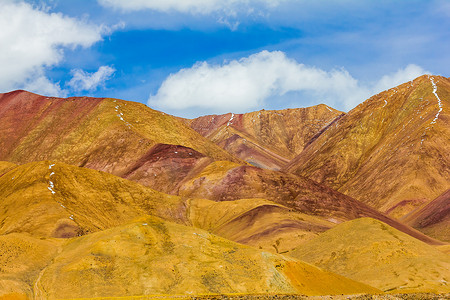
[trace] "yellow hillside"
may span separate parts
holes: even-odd
[[[320,267],[389,292],[425,292],[446,293],[450,292],[450,256],[377,220],[366,218],[361,218],[341,224],[323,233],[319,236],[294,250],[290,255],[294,257],[311,263]]]
[[[36,236],[49,237],[71,237],[108,228],[126,223],[139,216],[151,214],[175,221],[184,222],[184,205],[179,197],[167,195],[135,183],[104,172],[57,163],[42,161],[19,166],[0,177],[0,234],[15,232],[27,232]]]
[[[35,295],[45,299],[65,298],[94,297],[133,296],[168,294],[266,293],[298,293],[310,295],[373,292],[378,290],[321,270],[313,266],[280,256],[241,245],[210,234],[205,231],[172,223],[153,217],[147,217],[127,225],[114,228],[73,239],[63,247],[62,251],[42,273],[36,284]]]
[[[6,235],[0,235],[0,295],[15,294],[20,299],[25,295],[33,295],[33,283],[38,277],[40,272],[51,260],[57,254],[59,246],[65,241],[61,239],[41,239],[33,237],[28,234],[13,233]],[[12,297],[10,298],[6,297],[6,299],[17,299]]]

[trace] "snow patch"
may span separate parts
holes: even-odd
[[[385,103],[383,107],[384,107],[388,104],[386,100],[384,100]]]
[[[118,104],[116,107],[115,105],[115,110],[117,114],[117,116],[121,121],[125,123],[125,125],[129,128],[131,128],[131,124],[124,120],[123,116],[125,115],[123,113],[119,111],[120,107]]]
[[[53,166],[55,166],[55,164],[50,164],[49,167],[49,169],[52,169]]]

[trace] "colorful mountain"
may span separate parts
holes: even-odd
[[[180,169],[186,170],[194,167],[199,158],[207,157],[213,160],[227,160],[239,162],[236,158],[200,135],[173,116],[153,110],[142,104],[115,99],[80,97],[82,98],[50,98],[23,91],[16,91],[0,95],[0,160],[21,164],[36,161],[51,160],[99,170],[126,177],[130,176],[139,181],[141,176],[158,173],[153,169],[158,169],[158,161],[167,156],[178,160],[179,164],[167,164],[162,175],[172,180],[171,176],[177,177]],[[143,180],[147,185],[161,187],[160,180],[148,176]],[[172,146],[180,146],[184,151],[179,152]],[[171,187],[167,187],[163,190],[168,192]]]
[[[323,183],[394,217],[399,218],[426,204],[450,188],[450,153],[447,148],[450,143],[450,110],[450,79],[444,77],[424,75],[412,81],[376,95],[356,107],[329,127],[301,153],[286,166],[285,170],[308,177],[318,182]]]
[[[274,111],[264,110],[242,114],[209,115],[190,120],[184,120],[193,129],[231,153],[252,165],[264,168],[278,170],[299,154],[308,143],[322,130],[343,113],[323,104],[305,108],[288,109]]]

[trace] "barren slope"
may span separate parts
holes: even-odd
[[[231,114],[203,116],[192,120],[184,120],[195,130],[231,153],[255,166],[271,169],[279,169],[303,150],[304,146],[317,134],[343,113],[322,104],[313,107],[270,111],[263,110],[244,114]]]
[[[194,168],[199,158],[206,157],[212,159],[239,161],[231,155],[193,130],[177,119],[169,115],[153,110],[142,104],[115,99],[91,98],[50,98],[22,91],[17,91],[0,95],[0,160],[18,163],[47,160],[57,161],[104,171],[120,176],[129,176],[133,172],[133,179],[154,187],[165,188],[165,193],[174,187],[161,185],[154,174],[160,174],[176,182],[179,171],[188,172],[190,168]],[[164,171],[156,172],[154,164],[168,156],[178,160],[178,164],[167,164]],[[180,153],[171,145],[178,145],[184,149],[191,148],[195,156],[194,160],[189,154]]]
[[[393,216],[398,218],[429,202],[450,187],[450,152],[448,148],[450,141],[450,80],[445,77],[424,75],[412,81],[374,96],[358,106],[332,125],[285,168],[290,172],[306,176],[314,180],[325,184]]]
[[[292,256],[348,277],[376,287],[384,291],[395,292],[425,292],[446,293],[450,292],[450,256],[377,220],[367,218],[363,218],[341,224],[299,247],[289,254]]]

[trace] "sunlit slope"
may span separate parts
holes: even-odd
[[[450,189],[449,189],[428,204],[407,216],[402,220],[406,223],[430,236],[446,242],[450,242]]]
[[[133,296],[167,294],[254,293],[300,293],[309,295],[373,292],[378,290],[327,272],[307,264],[231,242],[210,234],[205,231],[163,221],[152,216],[134,223],[73,239],[43,272],[36,284],[36,294],[45,299],[111,296]]]
[[[143,104],[115,99],[91,98],[49,98],[22,91],[17,91],[0,95],[0,160],[18,163],[24,163],[33,161],[52,160],[104,171],[120,176],[130,172],[130,168],[135,167],[136,163],[151,159],[149,155],[158,144],[178,145],[190,148],[212,159],[239,161],[231,155],[190,128],[180,120],[171,116],[151,109]]]
[[[450,80],[444,77],[424,75],[412,81],[376,95],[358,106],[331,126],[288,165],[287,170],[296,174],[301,174],[319,182],[324,183],[395,217],[401,217],[435,198],[450,187],[450,152],[448,148],[450,141]]]
[[[242,114],[209,115],[186,121],[191,127],[226,150],[240,158],[254,165],[271,169],[279,169],[303,150],[304,146],[316,135],[342,113],[325,105],[320,105],[304,108],[289,109],[273,111],[265,110]]]
[[[254,199],[243,199],[232,201],[216,202],[211,200],[201,199],[190,199],[188,203],[188,213],[191,223],[195,226],[206,230],[231,240],[273,252],[280,253],[286,252],[315,237],[317,233],[325,231],[336,224],[321,218],[297,212],[285,206],[263,199]]]
[[[17,165],[13,163],[10,162],[0,161],[0,176],[12,169],[16,167]]]
[[[309,241],[289,254],[294,257],[311,263],[323,268],[376,287],[384,291],[397,292],[433,292],[437,293],[450,292],[450,256],[379,221],[369,218],[362,218],[341,224]]]
[[[184,204],[179,197],[164,194],[138,184],[107,173],[85,168],[76,167],[60,163],[54,163],[46,161],[25,164],[17,167],[0,177],[0,234],[16,232],[27,232],[36,236],[49,237],[71,237],[101,230],[126,223],[139,216],[151,214],[179,222],[185,222]]]
[[[365,204],[306,178],[286,173],[262,169],[249,166],[242,166],[234,163],[217,161],[209,165],[191,179],[186,181],[180,189],[180,196],[187,198],[203,198],[215,201],[232,201],[240,199],[265,199],[282,205],[296,212],[320,218],[330,224],[335,224],[361,217],[371,217],[381,220],[402,231],[430,244],[439,244],[440,242],[428,237],[417,231],[388,217]],[[321,232],[317,226],[312,226],[312,232]]]
[[[6,235],[0,235],[0,297],[4,295],[13,294],[17,297],[33,296],[33,285],[35,281],[39,276],[40,271],[48,265],[53,257],[58,253],[58,249],[64,240],[52,239],[42,239],[33,237],[27,234],[22,234],[14,233]],[[11,299],[16,299],[11,296]]]

